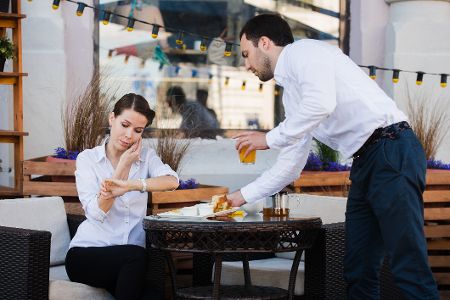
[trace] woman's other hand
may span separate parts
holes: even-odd
[[[106,180],[102,182],[102,191],[104,190],[107,192],[111,193],[112,196],[115,197],[121,196],[126,193],[130,191],[130,189],[129,182],[124,180],[112,179],[106,179]]]

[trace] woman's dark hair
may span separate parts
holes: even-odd
[[[114,115],[117,116],[121,115],[122,112],[127,109],[131,109],[145,116],[147,120],[146,128],[151,124],[155,116],[155,112],[150,108],[148,103],[146,99],[140,95],[134,94],[135,93],[130,93],[121,97],[116,103],[113,110]]]
[[[247,39],[251,41],[255,47],[257,47],[259,40],[262,36],[266,36],[273,41],[275,45],[280,46],[285,46],[289,44],[294,42],[293,34],[287,22],[280,16],[276,14],[262,14],[252,18],[245,24],[240,33],[240,39],[245,34]]]

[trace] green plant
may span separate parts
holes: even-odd
[[[15,54],[15,46],[7,36],[3,36],[1,37],[0,38],[0,57],[6,59],[10,59],[14,58]]]
[[[321,142],[317,140],[315,140],[316,144],[316,152],[319,157],[323,163],[338,162],[339,162],[339,152],[329,147]]]

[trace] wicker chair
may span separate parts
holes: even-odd
[[[0,299],[10,300],[49,300],[49,277],[51,233],[47,231],[26,229],[0,226]],[[152,286],[152,288],[164,293],[164,262],[162,254],[155,250],[149,250],[149,268],[147,274],[147,284]],[[68,214],[67,221],[71,239],[74,236],[78,227],[85,218],[84,216]]]

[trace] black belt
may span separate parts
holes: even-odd
[[[411,128],[407,121],[401,121],[403,122],[396,123],[383,128],[377,128],[367,140],[360,149],[356,151],[353,155],[354,159],[359,157],[365,153],[371,145],[376,144],[380,140],[384,138],[394,139],[398,139],[398,134],[403,131]]]

